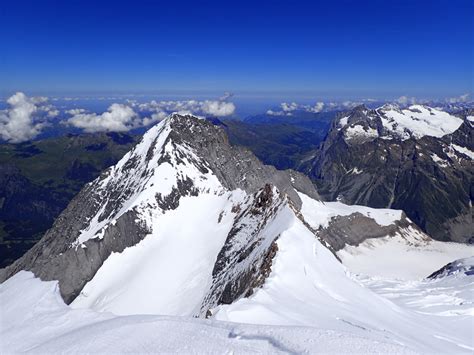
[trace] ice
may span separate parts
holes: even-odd
[[[363,242],[357,247],[348,245],[343,249],[337,253],[342,262],[351,272],[373,276],[379,276],[391,278],[396,278],[404,280],[420,280],[452,261],[456,259],[468,257],[474,255],[474,246],[459,243],[443,242],[432,240],[426,240],[417,235],[416,231],[409,229],[409,234],[405,235],[388,236],[383,238],[368,239]]]
[[[362,127],[364,126],[359,125],[355,125],[353,126],[347,127],[345,133],[345,138],[348,139],[366,138],[368,139],[375,138],[379,137],[377,130],[369,127],[367,128]]]

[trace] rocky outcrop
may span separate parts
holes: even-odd
[[[268,184],[251,199],[251,203],[247,202],[241,205],[235,206],[238,212],[224,245],[219,254],[212,273],[213,280],[212,285],[203,302],[201,314],[206,314],[208,310],[220,304],[229,304],[242,296],[247,296],[253,293],[254,288],[261,286],[271,270],[272,261],[277,249],[275,242],[279,235],[279,230],[266,230],[270,222],[279,216],[286,208],[289,213],[287,200],[273,187]],[[286,224],[280,224],[280,232],[286,228]]]
[[[427,277],[429,279],[439,279],[454,276],[474,276],[474,257],[469,257],[471,258],[459,259],[454,261],[446,265],[440,269],[436,271]]]
[[[368,239],[377,238],[393,237],[397,234],[402,235],[416,233],[428,240],[430,239],[420,231],[418,227],[403,214],[401,219],[396,221],[392,224],[386,226],[378,224],[375,220],[360,213],[354,213],[348,216],[341,216],[333,217],[327,226],[316,231],[316,235],[322,240],[328,243],[332,249],[337,252],[345,247],[346,245],[357,246]]]

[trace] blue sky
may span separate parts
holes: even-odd
[[[160,1],[47,1],[23,1],[3,3],[0,15],[0,93],[7,94],[20,89],[30,94],[95,93],[113,92],[130,93],[142,92],[168,94],[219,95],[225,90],[241,95],[298,98],[318,97],[335,99],[368,97],[385,98],[410,95],[427,98],[436,98],[473,92],[473,2],[468,0],[432,1],[251,1],[214,2]]]

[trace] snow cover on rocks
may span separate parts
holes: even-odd
[[[474,160],[474,152],[465,147],[460,146],[455,144],[451,144],[451,147],[458,152],[466,156],[471,160]]]
[[[338,202],[325,202],[312,199],[303,193],[298,193],[303,202],[301,211],[307,223],[314,229],[318,229],[320,226],[327,227],[331,218],[338,216],[347,216],[357,212],[362,214],[367,217],[374,219],[380,226],[387,226],[402,218],[402,210],[384,209],[376,209],[368,207],[355,205],[348,205]]]
[[[167,139],[171,129],[170,125],[171,119],[166,119],[147,131],[138,145],[129,152],[114,166],[107,170],[107,177],[100,181],[100,189],[106,195],[108,191],[123,191],[120,200],[122,204],[114,209],[114,213],[103,219],[102,215],[109,202],[104,203],[103,207],[91,220],[87,228],[82,231],[75,244],[77,246],[92,238],[101,237],[108,225],[128,211],[134,210],[142,217],[147,227],[151,228],[152,217],[163,214],[156,201],[156,195],[168,196],[177,185],[179,179],[184,180],[188,178],[192,180],[195,188],[199,191],[217,193],[224,191],[218,179],[210,170],[206,174],[199,170],[195,163],[189,162],[190,157],[204,164],[190,148],[184,145],[174,145]],[[165,154],[170,158],[169,162],[159,161]],[[127,165],[131,162],[135,162],[134,168]],[[117,204],[116,199],[111,202]],[[179,165],[178,160],[183,162]]]
[[[200,307],[207,290],[211,286],[213,266],[231,228],[235,215],[231,210],[234,205],[242,201],[245,196],[244,191],[237,190],[222,195],[202,194],[198,197],[190,196],[181,198],[178,208],[167,212],[154,221],[158,227],[148,236],[136,245],[126,249],[121,253],[114,253],[107,259],[91,281],[84,288],[81,293],[71,305],[75,308],[87,307],[101,311],[110,311],[116,314],[150,314],[191,315],[199,313]]]
[[[454,132],[461,126],[463,120],[446,112],[422,105],[413,105],[403,110],[393,105],[386,105],[376,110],[379,112],[384,128],[388,131],[394,133],[403,139],[418,138],[425,136],[441,137]]]
[[[345,138],[350,140],[351,139],[356,139],[360,138],[365,139],[377,138],[379,135],[376,129],[375,129],[368,127],[364,128],[363,126],[359,125],[349,126],[345,131]]]
[[[398,138],[402,140],[406,140],[412,138],[418,139],[424,136],[441,137],[454,132],[462,125],[463,120],[460,118],[441,110],[422,105],[413,105],[407,108],[403,109],[393,104],[386,104],[374,110],[365,109],[358,109],[343,117],[338,120],[338,127],[344,129],[344,135],[347,140],[368,140],[378,138],[387,139]],[[365,116],[370,122],[370,126],[376,125],[379,129],[360,124],[361,114]]]

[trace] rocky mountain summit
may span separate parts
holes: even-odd
[[[309,169],[309,175],[318,186],[318,190],[323,197],[330,200],[339,200],[346,203],[364,205],[372,207],[402,209],[407,215],[412,220],[433,238],[444,241],[474,242],[474,228],[472,204],[474,197],[473,181],[474,175],[474,150],[473,127],[474,117],[470,111],[466,110],[455,115],[422,105],[415,105],[402,109],[395,105],[388,104],[376,109],[369,109],[364,106],[360,106],[347,113],[342,114],[335,120],[329,133]]]
[[[230,146],[224,132],[207,121],[188,116],[173,115],[147,132],[140,143],[133,148],[118,164],[108,169],[96,180],[88,185],[76,196],[39,243],[23,257],[6,270],[7,277],[21,269],[31,270],[46,280],[55,279],[60,280],[61,294],[67,303],[75,299],[83,287],[94,275],[108,257],[138,243],[155,229],[155,220],[169,211],[177,209],[184,197],[211,194],[218,196],[224,206],[228,201],[229,209],[220,211],[218,223],[223,223],[224,214],[257,216],[264,213],[266,209],[285,205],[283,193],[296,208],[302,204],[293,186],[317,199],[316,191],[309,180],[299,173],[288,171],[278,171],[272,167],[262,165],[248,150]],[[231,234],[238,234],[239,229],[235,226]],[[262,198],[273,203],[262,203]]]

